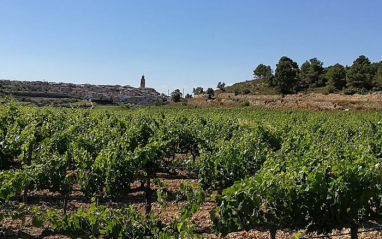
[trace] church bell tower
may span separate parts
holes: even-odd
[[[140,88],[145,88],[145,78],[143,74],[141,80],[140,84]]]

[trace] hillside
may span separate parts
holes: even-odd
[[[231,93],[216,93],[214,99],[208,99],[206,95],[201,95],[192,99],[188,100],[188,105],[203,107],[234,107],[238,106],[242,107],[251,106],[279,109],[302,109],[314,111],[356,111],[369,112],[382,111],[382,92],[375,92],[363,95],[359,94],[350,95],[340,94],[305,93],[283,95],[277,94],[270,94],[246,95]]]
[[[11,95],[15,97],[23,99],[23,101],[33,101],[34,98],[47,99],[51,99],[56,102],[59,101],[68,103],[72,103],[77,101],[86,100],[104,103],[114,103],[118,102],[123,103],[151,103],[155,101],[166,101],[167,99],[166,95],[161,94],[154,89],[145,87],[136,88],[128,85],[124,86],[118,85],[103,85],[83,84],[63,83],[36,81],[22,81],[0,80],[0,95]],[[42,99],[37,101],[41,103]]]
[[[228,93],[245,94],[258,95],[271,95],[278,94],[278,93],[274,88],[267,86],[267,85],[264,81],[264,80],[259,79],[257,80],[253,80],[242,82],[236,83],[231,86],[227,86],[224,90]]]

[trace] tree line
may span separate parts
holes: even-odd
[[[278,92],[282,94],[292,94],[300,92],[313,91],[318,88],[323,88],[325,93],[332,93],[341,91],[345,94],[353,94],[357,93],[364,94],[375,91],[382,91],[382,61],[372,63],[365,55],[360,55],[351,66],[343,65],[339,63],[324,68],[324,63],[315,57],[304,62],[301,66],[290,58],[286,56],[281,57],[277,64],[274,72],[270,65],[259,64],[253,72],[254,80],[261,80],[265,82],[267,86],[273,88]],[[206,94],[210,100],[214,96],[215,90],[211,88],[205,90],[200,86],[192,89],[194,95],[202,94]],[[182,95],[178,88],[170,94],[172,101],[177,102],[181,101]],[[221,92],[226,92],[226,86],[224,82],[218,82],[216,89]],[[250,89],[244,89],[242,94],[250,94]],[[187,94],[184,99],[191,99],[192,95]]]
[[[202,94],[206,94],[208,99],[212,99],[215,93],[215,90],[212,88],[208,88],[205,92],[203,88],[204,87],[195,87],[197,88],[193,88],[193,94],[196,95]],[[171,93],[171,101],[176,102],[180,102],[182,99],[182,94],[178,88]],[[218,81],[217,88],[217,89],[223,92],[225,91],[225,83],[219,82]],[[192,97],[192,95],[190,94],[186,94],[184,98],[185,99],[191,99]]]
[[[365,93],[372,91],[378,91],[382,90],[382,61],[373,63],[365,56],[361,55],[355,60],[351,66],[344,66],[338,63],[332,66],[324,67],[324,63],[316,58],[305,61],[300,68],[297,63],[290,58],[286,56],[281,57],[274,72],[271,67],[260,63],[253,72],[254,79],[263,79],[269,87],[273,87],[279,92],[283,94],[291,94],[303,91],[306,91],[325,86],[328,93],[332,93],[338,91],[342,91],[346,94]]]

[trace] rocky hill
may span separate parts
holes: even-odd
[[[100,85],[84,84],[62,83],[39,81],[24,81],[4,80],[0,80],[0,94],[5,95],[11,95],[23,97],[33,97],[56,98],[72,98],[94,100],[106,100],[112,102],[141,103],[150,103],[159,100],[164,101],[168,100],[166,96],[157,92],[155,89],[142,87],[143,88],[136,88],[128,85],[124,86],[118,85]]]

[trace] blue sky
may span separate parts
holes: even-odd
[[[265,1],[249,0],[92,0],[0,0],[0,79],[25,80],[42,80],[60,82],[131,85],[138,88],[142,73],[146,75],[146,85],[164,93],[179,89],[191,94],[192,88],[198,86],[215,88],[218,82],[233,83],[251,80],[254,68],[261,63],[272,66],[273,71],[280,57],[288,56],[300,65],[308,59],[315,57],[324,62],[324,66],[337,64],[350,65],[360,55],[365,55],[373,62],[382,61],[382,0],[269,0]]]

